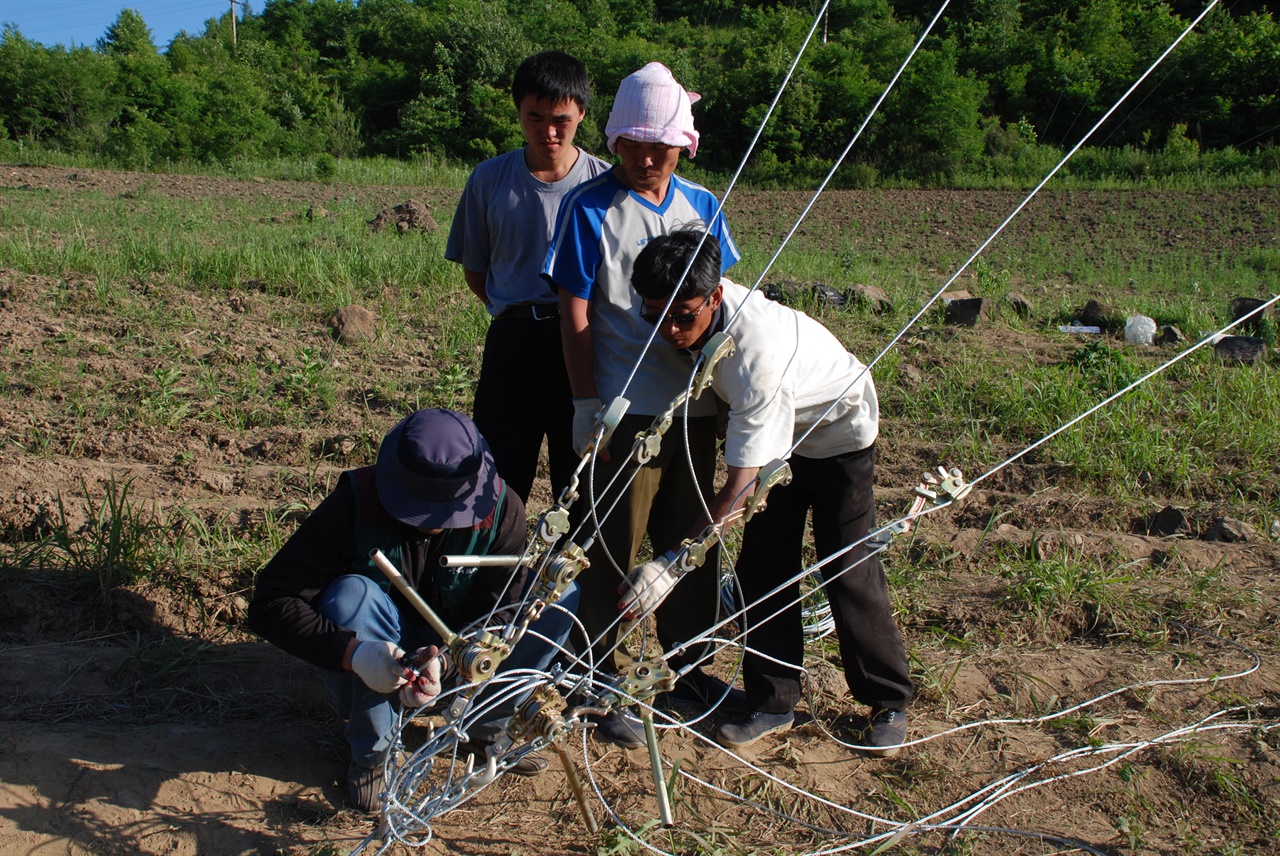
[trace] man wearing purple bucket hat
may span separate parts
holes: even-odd
[[[606,127],[609,148],[621,161],[608,172],[577,186],[562,202],[542,275],[557,288],[566,366],[574,399],[574,446],[580,455],[589,441],[597,412],[620,394],[631,403],[596,464],[594,484],[604,486],[626,462],[633,438],[668,408],[674,391],[685,388],[691,370],[669,347],[652,348],[638,360],[654,329],[630,283],[633,262],[646,242],[686,225],[701,224],[719,244],[724,271],[740,258],[713,193],[674,174],[682,151],[693,157],[700,141],[690,108],[700,96],[686,91],[665,66],[654,61],[621,81]],[[600,537],[588,554],[592,569],[580,577],[582,603],[578,613],[593,644],[594,661],[603,668],[625,668],[626,653],[616,650],[617,587],[634,563],[646,531],[655,556],[678,546],[691,520],[705,516],[703,501],[714,494],[716,428],[714,398],[705,396],[679,411],[658,455],[640,468],[629,488],[600,524]],[[667,651],[704,633],[713,623],[718,601],[717,555],[712,553],[701,568],[687,576],[681,598],[663,603],[656,613],[659,641]],[[727,706],[742,703],[743,697],[697,667],[683,675],[667,699],[702,709],[720,699]],[[596,736],[627,748],[644,744],[640,722],[616,710],[597,723]],[[695,643],[670,662],[678,669],[700,661],[709,648]]]
[[[368,558],[378,548],[454,631],[495,611],[494,622],[510,619],[531,581],[525,567],[513,579],[509,568],[442,568],[439,560],[446,555],[522,554],[527,540],[524,502],[499,477],[487,444],[469,417],[450,410],[418,410],[396,425],[383,439],[375,465],[344,472],[338,484],[259,574],[247,617],[250,628],[284,650],[316,666],[347,725],[345,735],[353,756],[347,773],[348,797],[355,808],[375,812],[381,803],[383,770],[398,707],[420,707],[440,693],[440,660],[434,658],[441,639]],[[562,610],[547,609],[501,667],[545,669],[568,636],[572,619]],[[493,740],[503,723],[500,716],[470,729],[473,743],[462,748],[484,758],[483,744]],[[545,758],[527,753],[510,772],[533,776],[546,768]],[[399,661],[409,649],[430,663],[416,679]],[[577,591],[571,589],[559,604],[571,612],[576,607]]]

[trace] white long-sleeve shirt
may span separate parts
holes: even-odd
[[[794,451],[805,458],[824,458],[868,448],[878,436],[878,403],[871,373],[820,323],[801,312],[765,298],[723,277],[722,319],[735,343],[735,352],[716,365],[711,386],[717,396],[728,404],[729,412],[725,445],[725,462],[729,467],[759,467],[785,455],[796,440],[813,426],[813,430]]]

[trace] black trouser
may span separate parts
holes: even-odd
[[[806,515],[811,508],[817,556],[824,558],[861,539],[876,526],[873,490],[875,447],[822,460],[791,456],[792,483],[771,490],[765,510],[754,515],[746,526],[737,571],[745,603],[750,605],[784,581],[797,576],[803,568],[801,554]],[[878,556],[864,543],[822,567],[826,593],[831,606],[848,687],[856,700],[873,707],[903,711],[914,693],[901,636],[893,619],[884,572]],[[743,666],[749,708],[775,714],[791,711],[800,698],[800,670],[804,645],[798,580],[747,611],[747,645],[787,666],[748,652]],[[765,620],[780,609],[776,618]]]
[[[489,444],[500,476],[526,501],[535,478],[543,436],[547,438],[550,478],[553,498],[565,487],[578,460],[572,450],[572,396],[564,363],[558,313],[548,318],[494,318],[489,327],[473,409],[473,420]]]

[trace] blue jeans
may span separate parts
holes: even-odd
[[[370,578],[359,575],[345,575],[333,581],[323,592],[316,605],[317,611],[339,626],[355,632],[360,641],[390,641],[410,652],[427,645],[439,645],[440,639],[428,626],[414,622],[406,622],[391,597]],[[345,734],[355,762],[368,768],[380,764],[390,747],[390,737],[399,706],[398,693],[384,694],[370,689],[354,672],[319,669],[319,674],[331,693],[340,715],[347,719]],[[549,608],[528,628],[554,642],[550,644],[530,635],[516,645],[510,657],[502,662],[498,673],[515,669],[545,670],[568,638],[573,623],[571,617],[560,609]],[[575,583],[557,603],[571,614],[577,610],[578,591]],[[506,722],[498,719],[472,730],[492,732],[501,728]],[[507,703],[499,716],[509,716],[515,706]]]

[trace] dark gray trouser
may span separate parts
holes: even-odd
[[[861,538],[876,527],[873,491],[875,446],[864,450],[824,459],[811,459],[793,455],[789,462],[793,473],[793,483],[771,490],[765,511],[757,513],[746,526],[737,571],[744,602],[749,605],[803,569],[801,554],[806,515],[812,508],[814,537],[818,557],[827,557]],[[824,589],[830,602],[848,687],[856,700],[874,707],[903,711],[914,693],[901,636],[892,615],[881,559],[863,544],[822,568],[823,576],[830,581]],[[749,610],[747,644],[757,651],[798,667],[802,662],[804,645],[800,603],[782,606],[798,598],[798,581]],[[769,713],[784,713],[793,709],[801,696],[800,670],[751,653],[745,657],[744,674],[749,708]],[[781,613],[770,621],[764,620],[781,608]]]
[[[580,588],[578,616],[593,640],[618,617],[618,585],[633,566],[644,534],[648,533],[655,556],[677,547],[691,528],[708,524],[698,493],[706,500],[713,496],[716,455],[715,416],[697,417],[688,419],[688,444],[697,478],[696,484],[686,455],[685,422],[678,415],[663,439],[660,453],[637,473],[635,480],[601,525],[601,537],[587,555],[592,565],[576,579]],[[665,652],[705,632],[715,621],[719,602],[718,549],[712,549],[703,565],[686,575],[655,612],[658,639]],[[594,484],[599,495],[620,466],[626,471],[620,482],[636,467],[625,460],[638,434],[650,426],[653,416],[624,415],[610,441],[610,462],[596,461]],[[633,659],[627,651],[617,649],[617,625],[592,648],[597,668],[607,671],[624,670]],[[669,661],[676,669],[703,656],[711,647],[705,643],[690,647],[684,654]],[[589,503],[587,477],[584,471],[576,513],[585,517]],[[616,488],[601,497],[598,515],[604,518],[618,494]],[[594,530],[594,522],[588,518],[578,542]],[[630,643],[640,637],[634,634],[623,645],[635,649]],[[615,569],[605,552],[605,545],[619,569]]]
[[[498,472],[510,488],[527,501],[534,481],[544,434],[547,440],[552,496],[558,497],[578,461],[572,450],[572,395],[564,363],[558,315],[541,321],[530,318],[494,319],[489,325],[473,409],[473,421],[490,446]]]

